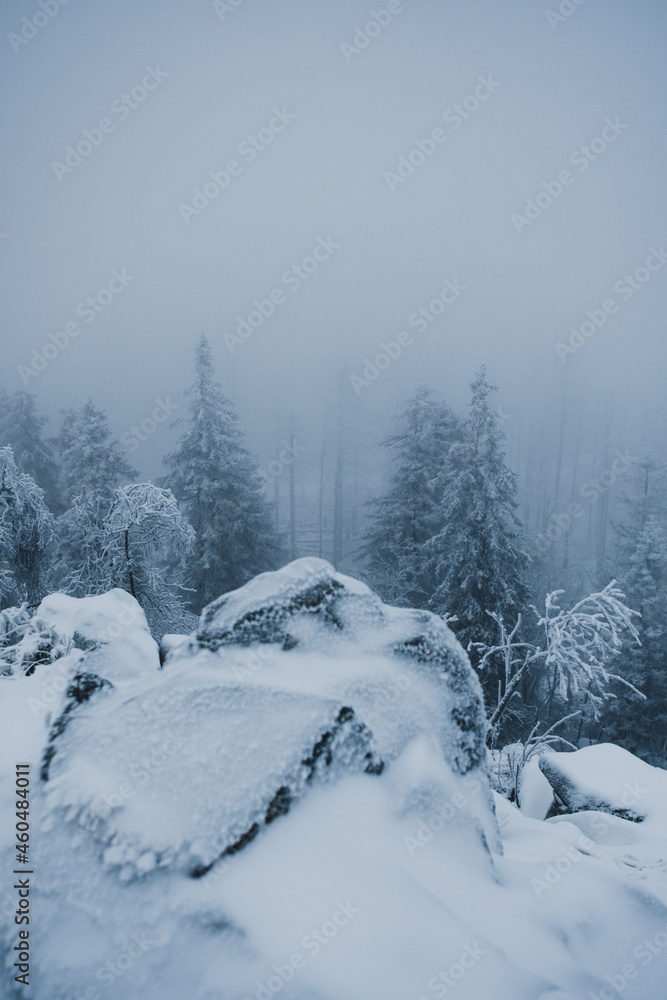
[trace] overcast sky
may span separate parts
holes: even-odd
[[[405,0],[372,4],[355,0],[140,0],[71,0],[54,12],[57,1],[5,0],[0,13],[4,140],[0,226],[5,388],[30,388],[56,428],[59,407],[79,404],[87,391],[109,411],[117,434],[153,411],[155,397],[174,396],[191,378],[191,349],[202,331],[210,337],[223,381],[257,442],[276,415],[292,408],[306,422],[319,422],[342,374],[345,394],[370,421],[393,409],[419,381],[429,381],[462,406],[473,371],[485,360],[508,405],[556,399],[568,379],[580,394],[605,392],[664,417],[666,263],[659,260],[665,225],[665,56],[667,8],[656,0],[587,0],[579,5],[535,0]],[[400,355],[368,386],[350,379],[404,330]],[[587,309],[605,323],[563,360],[555,348],[586,320]],[[233,344],[240,316],[247,320],[256,299],[274,310],[246,340]],[[441,314],[420,322],[413,314],[440,295],[450,281]],[[56,340],[42,372],[27,376],[35,354]],[[643,267],[629,295],[624,277]],[[541,192],[537,210],[525,206]],[[84,305],[92,295],[100,312]]]

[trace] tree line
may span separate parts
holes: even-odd
[[[566,717],[561,738],[613,739],[656,763],[667,759],[667,666],[663,642],[667,631],[667,545],[663,471],[650,458],[637,463],[625,502],[626,515],[616,527],[614,580],[601,580],[599,589],[585,596],[549,593],[545,559],[526,536],[518,514],[518,477],[508,464],[501,416],[493,404],[495,390],[482,367],[473,380],[467,414],[460,415],[427,386],[418,388],[397,418],[397,430],[383,442],[394,470],[385,490],[367,505],[366,526],[356,555],[360,573],[388,604],[429,610],[444,617],[468,652],[482,682],[496,740],[524,737],[536,724],[549,729]],[[0,599],[2,608],[33,606],[54,589],[81,597],[119,587],[131,593],[143,607],[154,635],[191,631],[199,611],[211,600],[298,555],[293,519],[284,538],[256,460],[244,445],[244,434],[233,406],[215,377],[211,348],[203,336],[195,350],[195,379],[187,392],[188,416],[174,422],[182,431],[158,481],[141,483],[110,430],[106,414],[89,398],[77,409],[66,410],[57,438],[44,438],[45,418],[37,414],[34,396],[24,390],[2,395],[0,410]],[[339,567],[342,556],[343,479],[338,455],[334,494],[333,563]],[[290,465],[291,501],[294,497],[294,473]]]

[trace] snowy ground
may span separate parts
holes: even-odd
[[[39,1000],[268,1000],[416,1000],[449,996],[466,1000],[665,1000],[667,991],[667,776],[616,747],[603,746],[531,760],[521,787],[521,810],[489,790],[481,691],[465,655],[441,620],[424,613],[388,609],[360,583],[335,573],[322,561],[308,558],[211,604],[194,637],[168,639],[161,659],[137,605],[121,591],[80,602],[54,594],[39,610],[40,621],[58,632],[64,656],[0,679],[0,787],[2,871],[14,870],[14,762],[32,762],[31,985],[15,993]],[[6,878],[1,906],[6,960],[2,996],[13,996],[16,892]]]

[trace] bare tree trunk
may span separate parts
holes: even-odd
[[[334,492],[333,540],[333,561],[334,567],[338,569],[342,563],[343,553],[343,466],[342,443],[339,436],[337,452]]]
[[[336,569],[340,568],[343,557],[343,443],[342,398],[342,386],[339,386],[338,415],[338,434],[334,492],[333,539],[333,564]]]
[[[324,491],[325,467],[326,430],[326,420],[323,434],[320,464],[319,497],[318,526],[318,554],[321,559],[324,555]]]
[[[570,501],[572,508],[576,502],[578,471],[581,431],[581,423],[579,419],[577,424],[577,428],[575,440],[575,448],[573,462]],[[564,541],[564,551],[563,570],[567,571],[569,567],[572,530],[572,523],[570,523]]]
[[[132,569],[129,548],[129,530],[126,530],[124,534],[124,543],[126,560],[131,594],[136,599],[136,594],[134,577]]]
[[[290,506],[290,526],[289,530],[290,546],[290,556],[292,560],[297,559],[296,532],[296,503],[294,463],[291,462],[289,468],[289,484]],[[294,419],[292,415],[291,422],[291,445],[292,455],[295,455]]]
[[[604,563],[606,551],[606,545],[609,505],[609,488],[603,485],[604,491],[598,502],[597,544],[596,559],[596,571],[597,579],[601,582],[604,575]],[[609,459],[610,419],[608,415],[605,432],[604,458],[603,467],[604,471],[608,471]]]
[[[560,498],[560,487],[563,458],[565,433],[566,413],[566,393],[564,390],[563,395],[560,419],[555,476],[554,491],[554,504],[557,508]]]

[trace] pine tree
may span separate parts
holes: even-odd
[[[260,572],[276,568],[282,555],[274,527],[271,509],[265,498],[256,462],[242,444],[243,434],[231,402],[215,379],[211,348],[203,335],[196,349],[195,380],[189,391],[189,418],[187,426],[174,451],[163,460],[169,471],[162,483],[173,491],[196,534],[194,557],[190,560],[187,584],[194,590],[193,607],[198,610],[220,595],[238,587]]]
[[[20,472],[16,465],[11,447],[2,447],[0,451],[0,600],[3,606],[25,602],[35,605],[44,594],[43,583],[47,566],[47,558],[54,528],[54,519],[45,502],[44,492],[27,473]]]
[[[58,471],[51,445],[42,438],[42,429],[49,419],[36,413],[35,395],[23,390],[18,390],[11,394],[3,393],[0,402],[0,446],[8,445],[12,447],[15,461],[18,470],[29,475],[44,491],[47,504],[51,510],[57,510],[59,506],[57,485]]]
[[[61,463],[61,493],[68,506],[57,522],[57,539],[51,576],[52,587],[79,597],[102,592],[119,583],[108,584],[108,580],[113,578],[105,550],[104,525],[116,489],[122,480],[136,476],[136,471],[126,461],[116,440],[112,438],[105,412],[96,408],[89,396],[80,408],[66,410],[58,441]]]
[[[393,452],[397,467],[386,495],[372,502],[372,523],[365,535],[366,541],[364,552],[367,562],[367,572],[371,586],[391,605],[428,608],[438,588],[436,560],[426,550],[426,544],[442,530],[442,493],[449,478],[449,457],[452,446],[461,440],[461,425],[448,406],[436,398],[429,388],[420,385],[398,418],[402,426],[398,433],[386,439],[384,446]]]
[[[613,704],[604,719],[608,737],[651,763],[664,767],[667,761],[667,537],[661,485],[665,473],[648,457],[637,468],[635,493],[624,498],[627,514],[625,521],[617,526],[618,544],[618,575],[630,600],[642,615],[637,625],[641,646],[628,650],[625,674],[646,696],[646,702],[634,697]]]
[[[116,488],[124,480],[131,479],[138,474],[125,459],[117,441],[111,437],[106,412],[95,407],[89,396],[79,409],[68,409],[65,413],[58,441],[62,465],[62,492],[65,500],[70,503],[77,497],[91,497],[110,498]]]
[[[433,570],[440,582],[430,603],[431,609],[442,615],[456,615],[457,621],[451,624],[465,648],[471,642],[493,643],[496,625],[487,612],[495,612],[510,622],[518,616],[528,595],[524,577],[529,559],[520,544],[520,522],[517,516],[517,475],[506,466],[504,451],[504,436],[497,411],[492,408],[489,397],[497,388],[488,384],[484,365],[471,384],[472,396],[463,441],[450,449],[451,469],[442,491],[441,511],[443,527],[428,544]],[[489,688],[495,692],[495,678]]]

